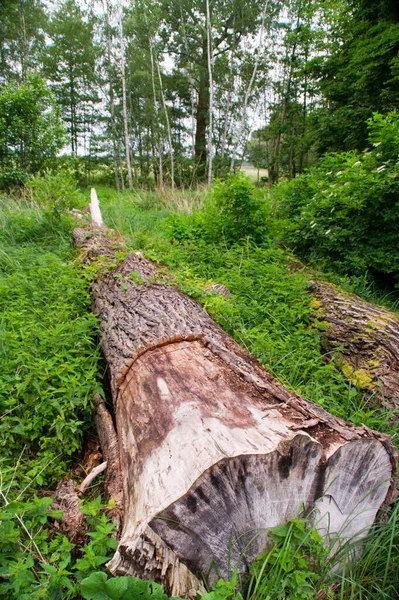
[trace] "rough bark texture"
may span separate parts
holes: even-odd
[[[67,535],[70,541],[78,546],[82,545],[86,541],[87,527],[86,516],[81,511],[81,503],[73,480],[61,480],[58,484],[53,496],[53,510],[63,510],[63,515],[59,527],[61,531]]]
[[[94,415],[95,423],[99,438],[104,460],[107,464],[105,483],[106,500],[113,500],[116,504],[108,513],[113,520],[116,526],[116,531],[119,536],[122,526],[123,504],[123,493],[121,469],[120,465],[119,454],[118,440],[111,414],[107,408],[105,403],[97,393],[94,400]]]
[[[315,306],[319,319],[326,324],[321,339],[323,349],[333,357],[335,348],[343,348],[339,351],[342,370],[347,379],[362,389],[369,390],[375,398],[390,408],[399,409],[399,320],[398,316],[382,308],[364,301],[355,295],[344,292],[331,284],[312,280],[311,290],[317,302]]]
[[[124,503],[123,529],[117,552],[108,566],[112,573],[152,578],[163,584],[168,593],[190,597],[201,584],[194,574],[208,572],[214,564],[222,575],[227,576],[229,551],[231,566],[240,561],[240,570],[263,549],[269,528],[297,515],[299,511],[315,511],[317,527],[326,535],[363,535],[374,521],[377,511],[390,497],[395,464],[389,439],[365,428],[358,428],[328,414],[321,408],[286,390],[214,322],[196,302],[168,283],[158,268],[139,253],[130,253],[123,262],[114,267],[118,242],[105,229],[93,229],[89,237],[81,229],[75,232],[75,241],[83,247],[82,260],[104,266],[92,287],[94,310],[99,316],[103,352],[108,363],[118,440]]]

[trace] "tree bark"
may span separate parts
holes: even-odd
[[[338,361],[346,378],[361,389],[368,390],[375,400],[391,409],[399,409],[399,316],[383,308],[367,302],[355,295],[344,292],[332,284],[316,281],[311,281],[311,290],[316,300],[315,307],[319,320],[324,324],[321,339],[321,345],[331,359],[337,354],[333,351],[340,347]]]
[[[313,511],[315,525],[325,536],[362,536],[368,531],[380,507],[390,500],[395,463],[389,438],[364,428],[358,428],[330,415],[321,408],[286,390],[212,320],[199,304],[168,283],[166,276],[140,253],[132,253],[116,266],[116,251],[121,249],[121,241],[103,228],[93,228],[90,236],[77,229],[74,240],[82,246],[82,261],[102,266],[103,271],[92,285],[93,309],[99,316],[103,352],[108,364],[118,443],[123,492],[123,529],[118,548],[108,567],[114,575],[128,574],[160,582],[169,594],[192,597],[201,585],[197,573],[208,573],[216,566],[210,581],[218,575],[228,577],[229,563],[244,573],[250,560],[262,551],[267,540],[268,529],[297,515]]]
[[[207,40],[207,60],[208,68],[209,90],[208,138],[207,145],[208,175],[207,182],[209,188],[212,182],[213,166],[213,111],[214,95],[213,72],[212,70],[213,66],[212,32],[210,4],[209,0],[206,0],[206,18]]]
[[[196,117],[195,151],[195,159],[197,166],[197,174],[198,179],[202,179],[205,175],[206,153],[206,128],[208,123],[209,113],[209,73],[207,65],[207,53],[206,44],[204,40],[203,44],[202,55],[202,63],[200,68],[198,94],[197,110]]]

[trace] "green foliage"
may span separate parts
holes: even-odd
[[[267,209],[262,195],[251,182],[249,178],[241,174],[230,174],[225,180],[216,182],[209,193],[202,208],[189,214],[180,211],[170,215],[167,221],[167,229],[169,237],[179,242],[194,242],[200,245],[206,243],[214,243],[223,239],[226,244],[231,244],[247,238],[260,242],[266,236],[268,216]]]
[[[322,582],[327,573],[327,560],[329,550],[323,544],[323,540],[316,530],[308,527],[305,520],[291,519],[288,523],[276,526],[269,533],[269,537],[272,542],[266,550],[250,567],[251,577],[248,586],[247,597],[252,599],[289,600],[312,600],[320,589],[324,588]]]
[[[65,468],[65,462],[80,446],[84,432],[90,423],[90,401],[94,390],[98,389],[97,376],[96,318],[90,312],[90,298],[82,275],[72,261],[71,224],[64,216],[56,221],[49,219],[46,212],[22,203],[17,207],[7,199],[2,199],[0,216],[4,228],[0,250],[0,304],[2,315],[0,331],[0,349],[3,365],[0,375],[0,431],[3,477],[6,481],[13,477],[13,465],[22,451],[23,457],[18,472],[18,479],[13,482],[23,487],[33,480],[35,486],[43,484],[46,478],[59,478]]]
[[[238,582],[238,577],[237,570],[236,568],[230,580],[226,581],[220,578],[213,587],[211,591],[202,596],[201,600],[226,600],[232,598],[235,600],[243,600],[243,597],[241,593],[237,591],[239,580]]]
[[[106,574],[102,572],[95,572],[81,582],[81,592],[84,599],[91,600],[130,600],[134,598],[136,600],[168,600],[168,596],[164,592],[160,585],[151,581],[143,581],[137,578],[129,576],[124,576],[108,579]]]
[[[64,131],[60,119],[59,112],[54,106],[54,98],[44,80],[37,75],[30,75],[26,82],[20,85],[10,84],[0,89],[0,160],[2,164],[0,171],[0,182],[4,188],[12,183],[17,183],[28,174],[37,172],[49,158],[54,157],[64,142],[63,135]]]
[[[117,544],[113,536],[115,528],[104,512],[105,508],[99,498],[82,505],[82,512],[87,515],[87,523],[89,528],[88,541],[77,551],[74,545],[70,543],[65,535],[52,531],[52,520],[61,518],[63,511],[50,511],[52,499],[48,497],[36,498],[26,501],[19,499],[9,501],[3,487],[0,494],[3,505],[0,510],[0,595],[16,600],[41,599],[74,599],[80,597],[81,581],[87,579],[91,574],[107,576],[98,570],[109,558]]]
[[[95,67],[99,49],[94,43],[94,20],[93,15],[86,11],[74,0],[66,0],[53,13],[47,31],[51,39],[51,43],[47,47],[43,58],[45,76],[50,77],[69,135],[72,154],[77,155],[80,137],[88,131],[89,111],[93,112],[93,106],[98,100],[98,93],[95,87],[97,72]]]
[[[208,220],[213,219],[213,225],[216,229],[216,236],[222,235],[229,243],[238,241],[244,238],[249,237],[256,241],[260,241],[265,235],[267,216],[265,206],[258,191],[248,178],[241,175],[230,174],[224,181],[217,182],[213,187],[210,203],[208,207]]]
[[[72,175],[60,170],[53,172],[48,171],[43,175],[37,175],[29,178],[25,185],[30,189],[35,202],[42,208],[47,209],[54,214],[59,214],[67,209],[81,207],[86,203],[82,196],[76,188],[76,180]]]
[[[316,57],[313,62],[314,74],[328,103],[326,107],[316,113],[317,142],[320,152],[327,152],[354,149],[363,150],[367,144],[367,131],[366,122],[373,112],[380,112],[385,115],[397,106],[396,100],[399,89],[399,61],[398,57],[399,45],[399,16],[397,10],[393,8],[394,2],[387,0],[368,2],[361,0],[354,0],[352,18],[343,17],[338,24],[338,32],[337,41],[325,58]]]
[[[399,189],[399,166],[398,162],[399,146],[399,115],[395,112],[385,117],[376,114],[369,122],[370,139],[373,149],[359,155],[354,151],[324,156],[320,161],[319,167],[310,169],[308,173],[287,184],[280,185],[275,192],[278,215],[287,220],[283,238],[303,258],[318,265],[322,268],[335,271],[341,274],[362,275],[368,272],[391,276],[396,279],[399,275],[399,257],[397,249],[399,242],[399,211],[397,200]]]

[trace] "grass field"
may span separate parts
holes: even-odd
[[[258,183],[262,177],[267,177],[268,173],[267,169],[258,169],[252,166],[247,165],[249,166],[242,166],[241,170],[244,174],[250,178],[253,183]]]

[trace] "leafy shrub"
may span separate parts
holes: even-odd
[[[81,588],[81,592],[84,598],[88,600],[130,600],[134,599],[141,600],[169,600],[167,596],[160,585],[152,581],[144,581],[132,576],[125,576],[110,578],[110,580],[104,572],[93,572],[90,576],[82,581]]]
[[[281,184],[276,190],[274,196],[279,216],[285,219],[284,239],[304,259],[318,263],[321,267],[334,270],[341,274],[363,275],[368,272],[399,278],[399,161],[399,114],[394,112],[385,117],[376,114],[368,122],[372,149],[359,154],[354,151],[324,156],[317,167],[287,184]]]
[[[209,201],[205,208],[206,220],[210,229],[215,228],[215,238],[222,236],[230,243],[249,237],[258,242],[265,236],[267,215],[265,206],[261,199],[260,193],[247,177],[240,174],[231,174],[223,181],[216,182],[213,187]]]
[[[266,237],[267,210],[261,194],[250,181],[250,179],[240,174],[230,174],[225,180],[216,182],[211,189],[202,208],[190,214],[179,212],[172,213],[168,218],[166,226],[167,234],[174,240],[181,242],[211,243],[224,241],[224,243],[231,244],[247,238],[260,242]]]
[[[21,171],[27,175],[38,172],[49,158],[55,157],[57,152],[64,145],[64,127],[62,123],[59,109],[55,105],[55,98],[45,81],[37,74],[30,74],[25,82],[20,85],[13,83],[3,86],[0,92],[0,157],[1,167],[0,171],[3,175],[3,183],[7,183],[7,179],[13,171]]]
[[[80,582],[93,573],[98,573],[118,544],[113,537],[115,526],[107,517],[100,497],[84,503],[81,510],[86,515],[89,529],[87,542],[76,552],[74,544],[70,543],[66,536],[52,529],[50,520],[62,518],[62,511],[51,511],[52,498],[46,497],[23,500],[17,496],[14,500],[8,498],[2,493],[3,505],[0,509],[0,596],[14,600],[47,599],[79,599],[81,589]]]
[[[67,209],[81,207],[84,202],[76,186],[76,181],[72,175],[60,170],[56,172],[47,172],[43,175],[32,176],[26,183],[28,189],[30,189],[35,202],[41,207],[58,214]]]
[[[266,550],[250,567],[251,578],[247,595],[250,598],[263,598],[291,600],[313,600],[318,590],[323,588],[323,579],[327,573],[327,566],[328,550],[323,544],[323,539],[315,529],[307,527],[306,521],[298,519],[292,519],[288,523],[276,526],[269,533],[270,543]]]
[[[20,187],[25,181],[27,176],[26,172],[22,170],[9,168],[0,173],[0,190],[9,190],[15,187]]]

